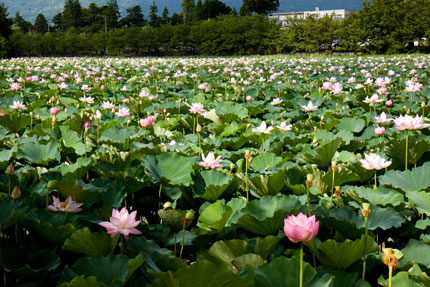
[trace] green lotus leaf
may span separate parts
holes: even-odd
[[[416,164],[420,160],[424,153],[430,149],[430,141],[426,140],[418,140],[413,137],[409,137],[408,144],[408,163],[412,164]],[[392,158],[404,163],[405,159],[405,153],[406,139],[400,139],[402,140],[396,139],[398,140],[393,140],[386,146],[387,153]]]
[[[254,253],[259,255],[263,258],[266,258],[272,254],[275,247],[281,239],[277,237],[269,235],[263,238],[258,238],[254,248]]]
[[[211,287],[229,287],[233,286],[238,287],[245,287],[252,286],[253,284],[251,276],[246,279],[242,279],[234,274],[233,268],[231,264],[223,263],[215,263],[204,260],[199,260],[190,267],[177,270],[173,272],[171,271],[155,274],[156,278],[151,285],[157,287],[173,286],[190,287],[200,286]]]
[[[373,238],[362,236],[362,238],[353,241],[348,239],[343,242],[337,242],[331,239],[321,243],[318,239],[305,243],[318,258],[325,267],[329,269],[345,269],[365,255],[378,250],[378,246]]]
[[[223,124],[222,123],[222,122],[217,114],[215,109],[212,109],[204,114],[203,117],[207,119],[212,121],[213,122],[217,125]]]
[[[69,282],[65,282],[58,286],[61,287],[102,287],[107,285],[103,283],[96,280],[98,279],[94,276],[86,277],[83,275],[73,278],[73,280]]]
[[[217,114],[222,120],[224,122],[231,122],[235,120],[242,119],[248,117],[248,111],[245,106],[242,105],[238,103],[230,102],[222,102],[217,105],[215,109]]]
[[[18,151],[17,156],[18,158],[27,160],[28,162],[33,163],[42,164],[46,164],[54,160],[56,161],[60,161],[61,157],[59,150],[60,144],[54,141],[51,141],[46,144],[28,143],[22,144]]]
[[[206,257],[206,260],[210,260],[219,263],[223,262],[226,263],[232,263],[236,258],[245,254],[249,254],[252,249],[245,240],[234,239],[227,241],[217,241],[209,248],[208,253],[209,257]],[[241,269],[234,268],[236,273]]]
[[[418,211],[427,215],[430,216],[430,195],[428,192],[422,191],[407,191],[406,196],[410,202],[414,204]]]
[[[88,256],[92,256],[99,255],[105,256],[111,253],[114,249],[117,243],[118,238],[111,238],[107,233],[91,232],[87,226],[85,228],[77,230],[64,242],[62,249],[67,250],[73,251],[78,253],[82,253]]]
[[[174,152],[169,152],[168,153],[164,153],[155,156],[151,155],[146,156],[143,160],[143,164],[146,168],[148,174],[153,182],[164,182],[168,184],[175,185],[180,185],[189,186],[192,182],[191,174],[193,169],[190,161],[186,158]]]
[[[329,142],[325,142],[318,147],[316,149],[304,152],[300,157],[300,161],[304,163],[316,164],[320,168],[327,168],[331,162],[337,150],[341,144],[341,139],[337,138]]]
[[[410,278],[414,281],[423,285],[424,286],[430,286],[430,278],[428,274],[426,272],[422,271],[418,264],[414,264],[408,271],[409,275]]]
[[[291,214],[296,212],[300,205],[300,202],[294,198],[286,196],[265,196],[260,199],[251,201],[247,206],[240,211],[240,216],[237,220],[236,226],[244,229],[259,235],[272,235],[278,232],[282,227],[284,223],[284,218]]]
[[[93,162],[91,158],[79,157],[76,162],[70,165],[66,164],[62,164],[58,166],[54,169],[52,170],[59,170],[63,177],[65,177],[78,179],[82,179],[87,173],[91,168],[91,166]]]
[[[31,122],[30,117],[22,115],[20,117],[18,114],[12,113],[14,114],[8,114],[0,115],[0,125],[4,127],[9,131],[13,133],[17,133],[29,126]]]
[[[420,284],[416,282],[409,278],[409,273],[406,271],[402,271],[395,274],[392,278],[392,286],[417,287],[424,287],[425,285]],[[378,284],[384,287],[388,287],[389,285],[388,279],[383,279],[385,278],[381,275],[378,279]]]
[[[158,258],[163,255],[173,255],[173,252],[170,250],[165,248],[161,248],[154,240],[149,240],[147,239],[143,236],[134,236],[127,240],[127,247],[133,250],[138,252],[142,251],[147,255],[149,255],[152,259],[156,260]]]
[[[136,133],[136,129],[134,126],[126,127],[118,127],[114,126],[116,127],[109,128],[103,131],[100,137],[100,141],[106,142],[121,143],[125,143],[130,137]]]
[[[343,186],[341,190],[346,190],[347,195],[353,193],[361,199],[366,201],[374,205],[381,205],[383,206],[388,205],[397,206],[404,202],[404,196],[400,193],[395,190],[383,187],[378,187],[375,191],[375,189],[368,188],[361,186]]]
[[[415,263],[421,264],[427,268],[430,268],[430,246],[422,241],[419,241],[414,239],[410,239],[405,247],[401,251],[403,254],[403,258],[399,262],[399,267],[404,267],[402,266],[408,267]]]
[[[255,277],[255,287],[291,286],[299,286],[299,259],[296,257],[289,259],[285,257],[279,257],[266,264],[258,268],[254,269]],[[306,262],[303,263],[303,286],[310,287],[325,287],[332,286],[334,277],[327,273],[320,277],[317,275],[317,271]]]
[[[233,180],[233,177],[227,175],[219,171],[213,170],[204,170],[197,174],[197,175],[194,179],[193,191],[201,198],[211,201],[216,200],[229,186]]]
[[[231,207],[225,204],[221,201],[217,201],[204,209],[201,213],[198,219],[197,226],[202,229],[211,232],[219,232],[223,230],[227,221],[232,213],[233,212]]]
[[[28,209],[28,207],[24,205],[24,202],[20,200],[16,200],[9,198],[0,201],[0,231],[4,230],[8,227],[21,221],[24,217]]]
[[[430,219],[428,218],[427,218],[423,220],[418,220],[415,225],[415,227],[419,229],[424,230],[429,226],[430,226]]]
[[[361,132],[365,126],[365,122],[363,119],[359,118],[342,118],[337,126],[338,129],[341,130],[349,132],[356,133]]]
[[[348,273],[342,270],[336,270],[332,271],[328,272],[335,277],[333,287],[344,287],[346,286],[351,287],[371,287],[370,283],[361,279],[357,273]]]
[[[17,151],[17,147],[15,146],[14,146],[10,149],[4,149],[0,151],[0,170],[6,170],[7,166],[12,162],[12,158],[16,155]]]
[[[260,266],[265,264],[267,262],[262,257],[256,254],[250,253],[249,254],[245,254],[238,257],[233,260],[232,263],[235,267],[239,270],[245,269],[247,267],[256,268]]]
[[[411,191],[420,191],[426,189],[430,186],[430,177],[428,176],[430,173],[430,162],[426,162],[423,166],[418,167],[411,170],[400,171],[396,171],[392,170],[379,177],[379,183],[383,185],[390,185],[396,188],[403,190],[404,192]]]
[[[109,286],[124,286],[138,268],[145,262],[141,255],[131,259],[122,254],[116,255],[111,254],[105,257],[99,256],[85,257],[81,258],[71,267],[66,267],[63,272],[60,282],[69,282],[78,276],[83,275],[87,277],[93,276],[97,278],[97,281],[101,282]]]
[[[1,257],[0,255],[0,265],[5,271],[14,273],[20,277],[23,281],[28,280],[36,280],[46,275],[49,271],[53,271],[60,265],[61,261],[59,257],[51,251],[47,249],[39,250],[35,250],[29,247],[11,245],[4,240],[0,242]]]
[[[273,153],[269,152],[265,152],[258,155],[254,158],[252,160],[250,167],[256,171],[262,170],[270,170],[275,167],[282,161],[282,157],[278,157]]]
[[[75,150],[76,154],[80,155],[84,155],[85,151],[85,146],[81,138],[78,134],[78,133],[70,129],[68,126],[62,125],[61,127],[60,125],[61,134],[61,138],[65,147],[72,148]],[[91,147],[87,146],[87,152],[91,152]]]
[[[87,202],[95,198],[99,195],[100,191],[97,187],[90,184],[86,184],[81,180],[70,178],[64,178],[66,179],[57,180],[52,182],[51,189],[57,189],[64,198],[67,198],[70,194],[75,202]]]
[[[272,173],[264,174],[255,174],[249,175],[250,182],[249,183],[249,187],[256,192],[259,196],[272,195],[276,195],[282,190],[285,185],[285,171],[283,168]]]
[[[52,212],[48,213],[48,211],[40,210],[39,212],[30,214],[29,219],[24,223],[29,227],[37,232],[41,236],[46,240],[52,243],[62,243],[71,235],[75,232],[76,228],[82,227],[77,221],[78,219],[76,215],[68,213],[62,212],[58,212],[52,215]]]

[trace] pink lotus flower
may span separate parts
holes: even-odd
[[[306,112],[314,111],[318,110],[318,106],[314,106],[312,102],[313,101],[309,101],[307,105],[305,105],[307,106],[303,105],[300,107]]]
[[[90,121],[84,121],[83,126],[84,129],[90,129],[91,127],[92,126]]]
[[[257,133],[259,133],[270,134],[272,129],[274,128],[271,126],[267,127],[266,123],[263,121],[258,128],[254,128],[253,127],[252,132]]]
[[[78,203],[72,200],[72,198],[70,194],[64,202],[60,201],[58,197],[52,196],[53,200],[53,205],[48,205],[48,209],[52,211],[71,212],[78,212],[82,210],[80,207],[84,204],[82,203]]]
[[[125,239],[129,239],[129,234],[141,234],[141,232],[134,227],[139,225],[141,221],[136,221],[135,218],[138,211],[133,211],[130,215],[126,208],[122,208],[121,211],[114,209],[112,211],[112,216],[110,217],[110,221],[105,221],[98,223],[100,225],[106,228],[107,232],[111,237],[115,237],[116,235],[120,233],[124,235]]]
[[[14,100],[13,105],[8,106],[12,109],[25,110],[27,109],[25,105],[26,104],[22,104],[24,103],[20,101],[15,101]]]
[[[309,242],[317,235],[319,227],[319,222],[315,222],[315,215],[308,217],[300,212],[297,216],[291,215],[284,219],[284,231],[286,235],[292,243],[303,242]]]
[[[199,165],[208,169],[208,168],[215,169],[223,167],[224,166],[219,163],[223,160],[221,160],[221,156],[218,156],[215,160],[215,157],[214,152],[209,152],[206,158],[202,152],[202,157],[203,161],[199,163]]]
[[[391,118],[387,118],[386,114],[384,113],[386,112],[382,112],[380,116],[381,117],[375,117],[376,121],[376,123],[380,123],[382,124],[386,123],[390,123],[394,120]]]
[[[121,108],[114,114],[120,117],[128,117],[130,116],[130,112],[128,108],[125,107]]]
[[[202,115],[206,113],[206,109],[205,111],[203,104],[199,103],[192,103],[192,105],[190,107],[189,112],[193,114],[199,113],[198,114]]]
[[[112,103],[108,101],[104,101],[102,104],[102,108],[104,109],[113,110],[115,109],[115,105]]]
[[[59,108],[57,107],[54,107],[50,108],[50,113],[53,115],[57,115],[59,111]]]
[[[373,94],[370,98],[368,97],[367,96],[363,102],[368,104],[372,103],[373,104],[381,102],[385,101],[384,100],[379,98],[378,95],[379,94]]]
[[[391,107],[393,103],[392,99],[388,100],[387,100],[385,104],[387,105],[385,106]]]
[[[410,130],[421,129],[426,128],[430,126],[430,124],[424,124],[424,122],[422,116],[419,116],[417,114],[414,118],[408,115],[404,115],[406,116],[400,116],[394,120],[395,125],[397,130]]]
[[[374,169],[379,170],[387,167],[391,165],[392,161],[387,161],[383,158],[377,154],[373,153],[369,153],[371,154],[365,154],[365,159],[360,159],[361,166],[365,169],[369,170],[373,170]]]
[[[140,119],[140,124],[143,128],[147,128],[152,126],[154,121],[156,117],[156,116],[151,115],[149,116],[144,119]]]
[[[292,129],[292,125],[291,124],[289,125],[286,124],[284,120],[279,126],[276,127],[281,131],[285,132],[286,131],[290,131]]]
[[[246,95],[246,101],[249,102],[252,100],[252,96],[248,95],[247,97]]]
[[[385,128],[383,127],[376,127],[375,130],[375,134],[378,135],[384,135],[385,133]]]

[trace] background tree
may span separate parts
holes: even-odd
[[[203,10],[203,5],[202,0],[198,0],[196,4],[195,13],[196,20],[202,20],[206,19],[206,16]]]
[[[143,15],[141,6],[137,5],[136,6],[129,8],[126,9],[126,11],[127,15],[119,21],[122,26],[132,27],[130,26],[144,26],[146,22]]]
[[[47,32],[48,32],[48,22],[46,18],[43,14],[38,14],[35,21],[34,26],[35,31],[39,33],[43,34]]]
[[[104,24],[105,16],[103,13],[103,8],[92,2],[90,4],[88,8],[82,9],[82,15],[83,21],[84,31],[92,33],[96,33],[100,31],[104,30]]]
[[[110,29],[119,27],[120,10],[118,5],[117,0],[108,0],[106,8],[104,10],[104,15],[106,16],[107,26]]]
[[[64,28],[64,29],[68,29],[72,27],[76,28],[74,29],[79,29],[82,25],[83,21],[82,16],[82,10],[81,5],[79,0],[66,0],[62,14],[62,24]]]
[[[243,0],[242,6],[243,6],[244,6],[243,11],[248,11],[253,12],[257,14],[263,14],[265,15],[269,13],[277,10],[279,6],[279,0]],[[242,11],[242,7],[241,8]]]
[[[183,0],[182,4],[181,4],[183,9],[182,10],[182,14],[186,23],[189,23],[195,20],[195,4],[194,0]]]
[[[0,2],[0,36],[5,38],[8,39],[12,32],[12,31],[11,27],[13,23],[12,19],[8,18],[8,15],[7,8],[4,4]]]
[[[202,19],[207,19],[214,18],[221,15],[227,15],[231,13],[232,9],[223,2],[222,2],[218,0],[205,0],[203,4],[203,12],[204,18]]]
[[[169,14],[168,8],[166,7],[164,7],[161,18],[161,24],[166,24],[170,23]]]
[[[27,21],[21,16],[19,12],[17,12],[13,20],[13,24],[17,26],[25,33],[29,32],[32,28],[32,24],[28,21]]]
[[[156,27],[160,26],[161,19],[160,18],[157,13],[158,13],[158,8],[154,1],[153,1],[150,7],[149,18],[149,25],[152,27]]]
[[[173,13],[170,19],[170,21],[171,25],[175,26],[183,23],[183,16],[182,18],[181,14],[175,13]]]
[[[58,12],[52,19],[53,25],[53,29],[56,31],[62,31],[64,29],[63,26],[63,16],[62,12]]]

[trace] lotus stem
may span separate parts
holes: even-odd
[[[180,254],[180,259],[182,258],[183,248],[184,248],[185,236],[185,227],[186,223],[185,218],[183,222],[182,236],[182,240]]]
[[[193,119],[193,136],[195,133],[196,119],[194,116]]]
[[[367,240],[368,234],[368,216],[365,216],[365,245]],[[367,255],[364,256],[363,267],[362,280],[365,280],[366,264]]]
[[[162,184],[160,184],[159,191],[159,208],[161,208],[161,196],[162,188]]]
[[[333,200],[333,196],[334,190],[333,192],[334,188],[335,176],[335,169],[332,169],[333,172],[332,177],[331,193],[331,201]]]
[[[392,287],[392,275],[393,267],[391,266],[389,266],[389,285],[387,286]]]
[[[263,135],[261,136],[262,142],[262,152],[264,152],[264,136]]]
[[[374,180],[374,188],[376,191],[377,187],[377,174],[375,169]]]
[[[199,153],[200,155],[202,151],[201,146],[201,139],[200,132],[197,132],[199,145]]]
[[[301,243],[300,248],[300,269],[299,286],[302,287],[303,287],[303,243]]]
[[[307,202],[308,212],[308,216],[311,216],[310,201],[310,195],[309,186],[307,186]]]
[[[85,157],[87,157],[87,150],[86,137],[84,133],[84,150],[85,154],[84,152]]]
[[[176,252],[177,254],[176,249],[176,232],[174,232],[174,255],[176,258]]]
[[[405,156],[405,170],[409,169],[408,168],[407,159],[408,161],[408,132],[406,129],[406,143],[405,147],[406,145]]]
[[[97,131],[96,129],[97,133],[97,147],[99,144],[99,122],[97,119]]]
[[[246,202],[248,205],[249,201],[249,194],[248,177],[248,159],[245,159],[246,163],[245,168],[245,181],[246,197]]]

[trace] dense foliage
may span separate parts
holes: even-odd
[[[203,58],[18,58],[0,61],[0,171],[0,228],[0,269],[3,286],[298,286],[299,260],[300,241],[304,242],[304,286],[387,286],[388,265],[394,268],[394,286],[429,286],[430,178],[430,134],[428,121],[430,93],[430,58],[426,56],[404,57],[297,58],[289,57]],[[396,248],[404,254],[392,253],[383,247]],[[316,217],[292,217],[300,212]],[[300,222],[303,232],[295,227]]]
[[[364,7],[345,19],[335,19],[327,16],[323,18],[291,19],[287,26],[282,26],[276,23],[276,19],[272,20],[261,15],[251,15],[253,11],[264,14],[276,7],[277,1],[269,1],[261,8],[263,1],[245,1],[239,13],[218,0],[208,0],[202,1],[186,0],[182,2],[183,11],[170,16],[167,8],[159,15],[157,6],[153,2],[149,16],[145,17],[140,6],[130,7],[121,19],[117,2],[113,0],[100,7],[93,3],[87,8],[82,8],[77,0],[66,0],[64,10],[53,17],[53,25],[48,25],[47,20],[42,14],[38,15],[34,25],[24,20],[18,12],[15,16],[12,36],[10,27],[11,23],[5,7],[0,6],[0,22],[3,29],[0,40],[0,55],[19,56],[72,55],[234,55],[337,51],[342,52],[383,53],[427,52],[430,48],[430,0],[414,0],[410,1],[390,0],[377,0],[364,3]]]

